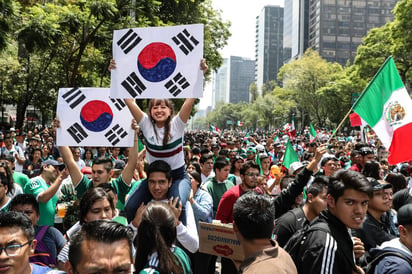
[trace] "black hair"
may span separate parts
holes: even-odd
[[[326,156],[328,157],[324,157],[321,161],[320,165],[321,167],[325,166],[328,161],[332,160],[336,162],[339,162],[338,158],[337,158],[334,156]]]
[[[314,180],[309,187],[306,188],[306,193],[308,194],[312,194],[313,197],[317,197],[320,193],[322,193],[325,188],[327,189],[329,178],[326,176],[316,176]]]
[[[113,163],[111,159],[106,157],[99,157],[95,159],[94,158],[92,165],[92,166],[97,165],[104,165],[104,169],[108,172],[110,172],[113,168]]]
[[[165,174],[168,181],[172,178],[171,172],[171,168],[169,164],[162,160],[156,160],[149,165],[147,171],[147,178],[149,178],[151,173],[156,172],[161,172]]]
[[[288,187],[288,186],[295,178],[296,177],[291,175],[287,175],[283,177],[282,178],[280,182],[280,189],[282,190]]]
[[[97,186],[98,187],[103,189],[107,192],[110,192],[111,191],[115,194],[117,195],[117,191],[113,186],[111,183],[102,183]]]
[[[79,220],[82,225],[85,223],[84,219],[85,219],[90,209],[96,201],[105,199],[106,198],[108,200],[113,211],[115,210],[115,206],[112,198],[103,188],[97,187],[96,188],[92,188],[85,192],[82,197],[80,201],[79,208]]]
[[[195,179],[196,182],[198,182],[198,188],[202,182],[200,173],[199,173],[196,171],[190,171],[189,174],[191,176]]]
[[[239,197],[234,205],[233,210],[233,216],[234,222],[240,233],[245,239],[270,239],[274,228],[275,212],[275,208],[270,197],[266,195],[259,194],[253,191],[250,191]]]
[[[225,167],[230,165],[229,161],[228,161],[224,158],[220,158],[216,160],[213,165],[213,171],[220,170]]]
[[[212,159],[213,161],[213,156],[208,154],[209,155],[202,155],[199,160],[200,165],[201,164],[204,164],[207,160]]]
[[[371,177],[377,180],[383,179],[380,176],[380,165],[377,161],[373,160],[365,163],[361,173],[367,177]]]
[[[159,263],[158,268],[159,273],[183,273],[183,269],[170,249],[175,241],[177,236],[176,227],[176,218],[172,210],[168,204],[161,202],[150,202],[144,211],[141,218],[141,222],[138,229],[138,233],[135,239],[136,252],[135,269],[138,274],[145,266],[147,262],[146,260],[152,252],[157,251]]]
[[[390,173],[385,177],[385,181],[389,183],[393,186],[393,193],[395,193],[402,189],[406,188],[407,187],[407,183],[405,178],[402,174],[398,173]]]
[[[14,195],[15,191],[14,185],[14,181],[12,175],[12,173],[7,163],[2,162],[1,164],[0,162],[0,167],[3,167],[5,170],[5,174],[4,172],[0,172],[0,181],[2,185],[7,186],[8,190],[7,189],[7,194],[9,194]]]
[[[196,171],[199,173],[201,173],[201,169],[200,164],[196,161],[191,161],[187,166],[193,165],[194,166]]]
[[[247,170],[250,168],[258,169],[260,173],[260,169],[261,170],[259,165],[254,161],[248,161],[244,162],[241,166],[240,171],[239,171],[241,175],[245,175]]]
[[[75,271],[77,266],[80,262],[82,258],[85,254],[82,254],[82,243],[85,241],[91,241],[100,242],[104,243],[109,244],[119,241],[126,240],[128,244],[130,254],[129,252],[131,262],[133,261],[132,254],[132,244],[133,234],[132,230],[128,227],[121,224],[117,222],[108,220],[96,220],[88,223],[84,223],[79,231],[71,238],[70,243],[68,255],[69,261]]]
[[[10,227],[8,228],[14,227],[18,227],[22,229],[24,236],[29,240],[27,241],[31,241],[34,239],[35,231],[31,221],[29,217],[25,214],[20,212],[13,211],[10,211],[6,212],[0,212],[0,226],[1,228]]]
[[[350,170],[339,170],[333,174],[329,179],[328,189],[328,193],[333,197],[336,202],[339,197],[343,196],[345,189],[351,189],[362,192],[366,194],[371,198],[373,194],[373,190],[372,186],[364,175],[358,172]]]
[[[19,205],[31,205],[38,215],[40,215],[39,203],[37,201],[35,196],[31,194],[19,194],[15,196],[14,196],[10,202],[8,207],[10,211],[14,210],[15,207]]]

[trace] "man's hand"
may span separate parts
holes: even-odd
[[[361,256],[365,254],[365,250],[363,242],[359,238],[355,237],[352,237],[354,245],[354,254],[356,259],[360,258]]]
[[[175,197],[170,197],[170,198],[168,202],[169,205],[173,211],[175,215],[177,224],[181,223],[180,222],[179,219],[182,209],[182,204],[180,200],[179,202],[179,197],[173,198]]]

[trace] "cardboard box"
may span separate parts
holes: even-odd
[[[235,260],[242,261],[244,260],[244,253],[239,241],[233,229],[232,224],[210,223],[199,222],[199,251],[203,253],[212,254],[210,255],[220,256]]]

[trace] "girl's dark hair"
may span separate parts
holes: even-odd
[[[199,173],[201,172],[201,168],[199,163],[196,161],[191,161],[187,166],[193,165],[194,166],[196,171]]]
[[[3,185],[8,187],[7,195],[8,194],[14,195],[15,191],[14,184],[14,180],[12,176],[12,172],[9,167],[5,162],[1,162],[0,165],[1,168],[2,166],[5,170],[5,174],[4,172],[0,172],[0,180]]]
[[[164,130],[163,146],[166,146],[169,138],[170,130],[170,122],[174,114],[174,105],[172,101],[168,99],[153,99],[149,101],[148,110],[148,115],[150,118],[153,125],[155,125],[155,121],[151,115],[151,109],[155,106],[161,105],[163,102],[169,108],[171,113],[169,117],[167,119],[165,123]],[[156,126],[154,126],[154,130],[157,137],[157,131]]]
[[[150,202],[147,206],[142,215],[141,222],[138,229],[138,233],[135,239],[136,254],[135,265],[136,272],[140,272],[144,268],[147,262],[144,258],[148,258],[151,253],[157,251],[159,263],[158,268],[159,273],[183,273],[183,268],[176,257],[171,250],[172,245],[176,239],[176,218],[172,210],[168,204],[161,202]]]
[[[196,171],[192,171],[188,173],[196,180],[197,183],[198,181],[198,187],[200,186],[201,182],[202,182],[200,173],[199,173]]]

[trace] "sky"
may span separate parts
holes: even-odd
[[[232,35],[229,39],[226,47],[220,52],[225,59],[230,56],[239,56],[254,59],[255,47],[255,37],[256,15],[257,17],[265,5],[277,5],[283,7],[284,5],[284,0],[217,0],[213,0],[213,7],[218,10],[221,10],[222,19],[225,21],[230,21],[231,23],[230,31]],[[212,104],[212,99],[211,83],[209,82],[205,88],[204,97],[200,101],[199,109],[203,109]]]

